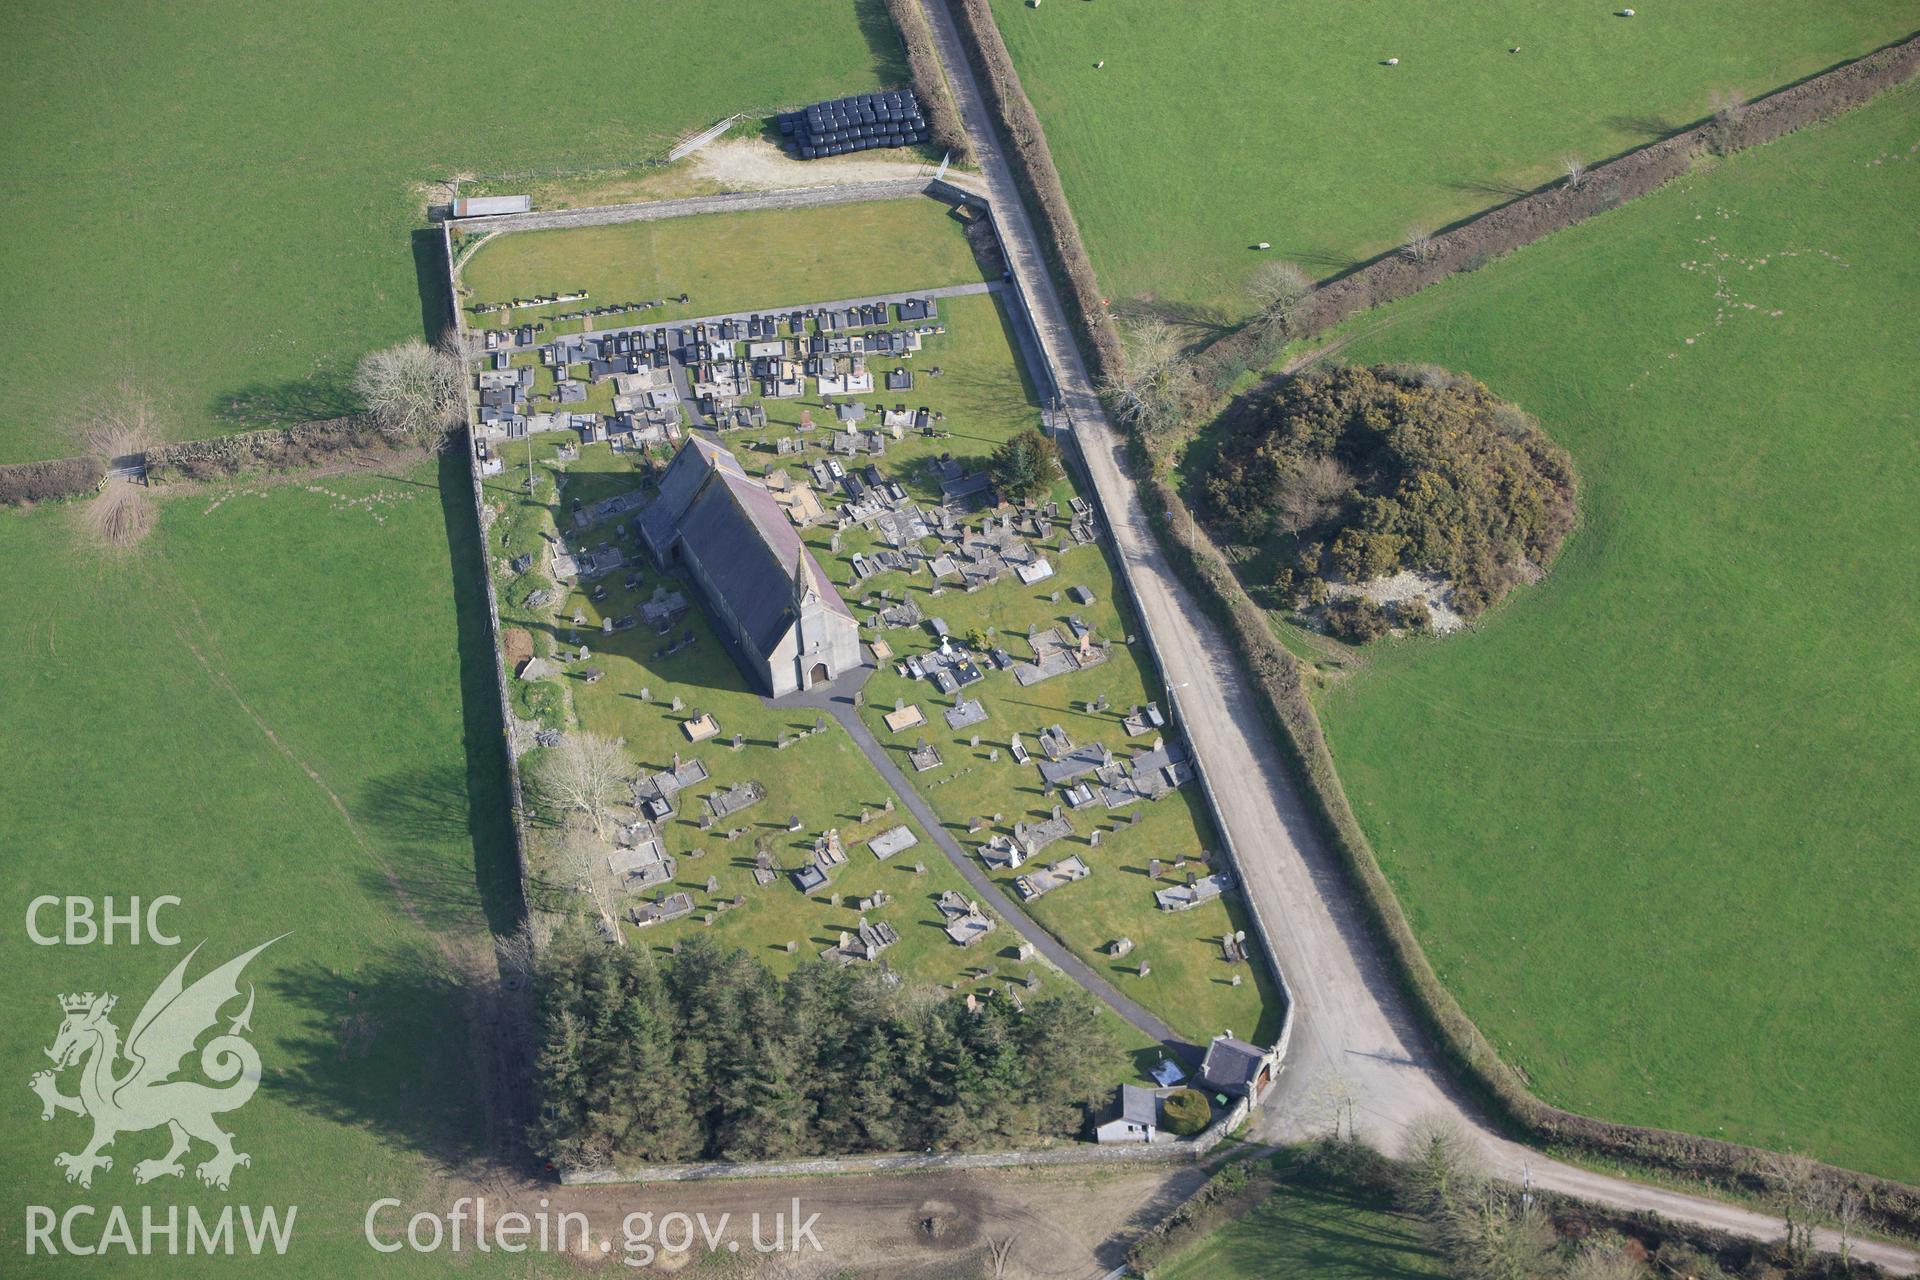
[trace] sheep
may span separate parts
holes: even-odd
[[[1105,66],[1104,59],[1097,61],[1094,65],[1094,69],[1101,69]]]
[[[1394,67],[1398,65],[1400,60],[1396,57],[1391,57],[1385,60],[1384,64],[1390,67]]]

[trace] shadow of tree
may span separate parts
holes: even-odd
[[[282,1008],[294,1010],[297,1023],[280,1041],[282,1065],[263,1080],[262,1087],[301,1110],[335,1123],[377,1132],[382,1140],[415,1152],[448,1168],[488,1162],[525,1169],[527,1160],[522,1143],[531,1100],[525,1001],[501,990],[486,956],[477,953],[471,965],[423,947],[380,954],[345,972],[311,963],[284,971],[271,982]]]
[[[855,0],[855,9],[858,26],[873,58],[875,75],[882,85],[906,86],[910,79],[904,47],[883,0]]]
[[[1220,308],[1195,303],[1164,299],[1135,297],[1118,301],[1112,309],[1121,320],[1148,318],[1161,320],[1183,335],[1190,345],[1200,345],[1238,329],[1239,321]]]
[[[1532,189],[1514,183],[1477,179],[1473,180],[1451,181],[1444,184],[1448,189],[1498,200],[1504,202],[1531,194]]]
[[[1603,122],[1609,129],[1651,141],[1660,139],[1682,130],[1685,126],[1655,114],[1635,115],[1630,113],[1609,117]]]
[[[352,390],[349,372],[324,368],[304,378],[274,383],[256,383],[214,396],[209,412],[219,421],[256,426],[270,426],[330,419],[358,412],[362,406]]]

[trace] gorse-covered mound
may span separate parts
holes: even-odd
[[[1359,584],[1407,570],[1435,572],[1452,583],[1451,608],[1473,616],[1550,562],[1575,521],[1575,481],[1569,457],[1524,410],[1497,398],[1476,380],[1432,366],[1386,366],[1315,371],[1285,381],[1241,412],[1204,484],[1205,503],[1222,533],[1249,545],[1281,538],[1294,566],[1277,569],[1271,588],[1308,604],[1324,603],[1329,575]]]

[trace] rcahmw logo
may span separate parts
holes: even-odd
[[[92,1120],[92,1137],[77,1151],[58,1153],[53,1160],[68,1182],[91,1188],[96,1172],[111,1172],[114,1158],[104,1153],[120,1135],[165,1127],[170,1140],[164,1153],[134,1163],[131,1178],[137,1184],[186,1175],[183,1160],[200,1143],[212,1149],[193,1171],[205,1187],[228,1190],[236,1170],[253,1164],[215,1117],[241,1108],[256,1093],[262,1073],[259,1053],[247,1038],[256,995],[249,984],[243,1006],[220,1027],[223,1009],[241,997],[240,976],[248,964],[279,937],[241,954],[188,985],[185,974],[199,946],[178,963],[148,998],[124,1035],[111,1017],[118,997],[108,992],[60,995],[62,1022],[47,1055],[54,1065],[31,1076],[29,1086],[40,1099],[43,1122],[65,1112]],[[47,1206],[27,1206],[27,1254],[182,1253],[285,1252],[298,1208],[222,1207],[217,1213],[197,1206],[138,1209],[81,1204],[59,1211]],[[208,1030],[215,1031],[195,1057],[201,1079],[175,1078]],[[76,1069],[75,1094],[61,1092],[60,1075]]]

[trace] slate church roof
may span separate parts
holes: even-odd
[[[731,451],[693,434],[672,461],[661,481],[660,493],[642,518],[642,531],[656,555],[664,557],[676,541],[699,565],[741,627],[744,640],[763,656],[771,653],[791,626],[794,615],[796,565],[805,567],[826,609],[852,620],[853,615],[798,534],[783,509],[761,482],[746,475]]]

